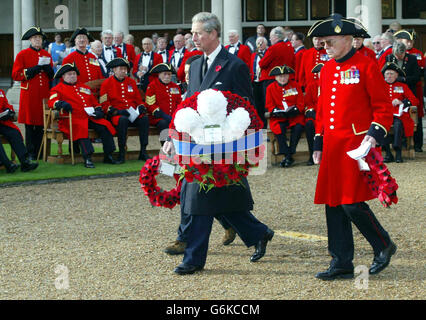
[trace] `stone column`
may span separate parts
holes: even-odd
[[[22,13],[21,0],[14,0],[13,5],[13,22],[14,26],[13,27],[14,35],[13,40],[14,38],[14,61],[16,56],[22,49],[22,43],[21,38],[23,34],[26,30],[22,32]],[[20,83],[20,81],[14,81],[13,86],[7,90],[6,96],[10,104],[14,105],[15,112],[19,112]]]
[[[349,17],[354,17],[360,19],[361,1],[362,0],[349,0],[351,1],[346,1],[347,8],[346,12],[346,16]]]
[[[223,35],[224,25],[223,13],[223,9],[224,3],[223,5],[224,0],[211,0],[211,12],[216,15],[221,23],[222,28],[221,41],[223,44],[223,39],[224,39]]]
[[[228,30],[235,30],[239,33],[240,41],[243,42],[242,35],[242,9],[240,0],[230,0],[232,1],[226,0],[226,6],[223,11],[224,13],[223,33],[222,37],[225,44],[229,44],[228,35]]]
[[[102,0],[102,30],[112,30],[112,0]]]
[[[363,24],[367,29],[370,36],[373,37],[382,33],[382,9],[381,0],[362,0],[362,5],[361,20]]]
[[[22,4],[21,10],[22,16],[22,34],[26,32],[30,27],[36,26],[35,19],[35,11],[34,0],[22,0],[21,4]],[[22,42],[22,48],[28,48],[30,44],[31,43],[27,40]]]
[[[117,32],[120,31],[124,33],[125,35],[129,33],[129,27],[128,6],[128,0],[112,0],[112,12],[114,13],[112,21],[113,22],[112,27],[113,32]]]

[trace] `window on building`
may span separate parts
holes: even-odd
[[[396,18],[395,7],[395,0],[382,0],[382,18],[385,19],[394,19]]]
[[[145,23],[144,17],[145,5],[145,1],[143,0],[128,0],[128,6],[129,10],[128,14],[129,18],[129,25],[144,25]]]
[[[165,14],[166,24],[182,24],[183,21],[182,16],[182,0],[165,0]]]
[[[192,23],[192,17],[197,13],[203,11],[202,6],[202,0],[184,0],[184,23]]]
[[[288,12],[289,10],[288,16],[289,20],[307,20],[307,0],[289,0],[288,5]]]
[[[78,22],[79,26],[84,26],[88,27],[90,26],[94,26],[93,11],[93,5],[92,1],[88,0],[79,0],[78,3]]]
[[[152,25],[159,24],[163,24],[163,1],[161,0],[146,0],[146,12],[147,22],[145,22],[149,25],[154,24]]]
[[[264,19],[264,0],[247,0],[246,3],[246,21],[263,21]]]
[[[331,14],[331,2],[328,0],[311,0],[311,18],[312,20],[323,19],[327,17]]]
[[[286,10],[285,12],[286,5],[286,1],[284,0],[267,0],[267,20],[270,21],[281,21],[286,20]]]
[[[422,0],[402,0],[402,18],[407,19],[426,19],[426,1]]]
[[[36,21],[39,26],[43,29],[51,29],[55,28],[54,26],[54,22],[57,16],[55,13],[55,8],[59,5],[66,5],[70,10],[69,2],[68,0],[55,0],[51,1],[43,0],[39,0],[35,2],[36,8]],[[72,28],[71,21],[69,21],[69,26],[71,30]],[[69,18],[71,19],[72,16],[70,11]],[[23,30],[24,33],[27,30]]]

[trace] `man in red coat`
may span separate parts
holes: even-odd
[[[131,67],[133,66],[133,62],[136,57],[135,49],[133,45],[129,44],[127,44],[123,42],[124,36],[123,32],[119,31],[121,32],[116,32],[114,35],[114,44],[113,46],[121,51],[121,53],[122,57],[126,59],[130,63]]]
[[[270,128],[277,138],[279,146],[279,153],[285,155],[280,164],[283,167],[290,167],[294,162],[292,155],[296,153],[296,148],[303,130],[304,118],[303,114],[304,104],[304,98],[303,93],[299,85],[293,80],[289,80],[290,74],[296,73],[293,69],[285,65],[273,68],[270,73],[271,76],[275,76],[276,81],[267,87],[265,108],[271,113]],[[291,130],[290,145],[288,145],[286,135],[287,128]]]
[[[299,70],[296,70],[298,73],[297,79],[300,86],[304,89],[308,86],[310,82],[314,80],[318,80],[318,74],[311,72],[314,67],[320,63],[328,62],[329,58],[324,48],[324,44],[321,38],[317,37],[312,37],[313,47],[305,51],[303,55]]]
[[[160,131],[169,128],[170,122],[175,111],[182,100],[179,86],[175,83],[171,81],[172,75],[175,71],[173,67],[169,64],[162,63],[154,67],[150,72],[158,74],[158,77],[153,80],[149,85],[146,92],[146,98],[147,108],[150,115],[150,124],[156,126]],[[168,132],[165,136],[167,137]]]
[[[128,127],[137,127],[139,132],[140,151],[139,156],[139,160],[147,160],[149,157],[146,152],[146,148],[148,144],[149,122],[148,118],[146,114],[146,109],[143,103],[142,98],[135,81],[126,75],[130,70],[130,65],[128,61],[123,58],[117,58],[108,63],[108,67],[112,70],[114,74],[104,81],[101,87],[100,94],[100,101],[112,124],[116,127],[119,147],[119,163],[125,163],[126,144],[127,134]]]
[[[364,39],[371,37],[366,33],[365,33],[358,36],[354,37],[353,46],[357,51],[359,53],[370,58],[376,63],[377,63],[376,55],[374,51],[367,47],[363,45]]]
[[[391,54],[392,54],[392,47],[394,42],[394,38],[393,34],[389,32],[386,32],[382,34],[381,39],[381,45],[383,49],[382,50],[379,54],[378,62],[379,68],[380,70],[385,65],[386,61],[386,57]]]
[[[397,41],[405,44],[407,49],[407,53],[412,55],[416,57],[418,65],[420,69],[420,73],[423,74],[425,66],[426,59],[421,51],[413,47],[416,38],[415,31],[412,29],[408,30],[401,30],[397,32],[394,36]],[[417,127],[414,133],[414,147],[416,152],[422,152],[423,140],[423,127],[422,122],[424,115],[424,108],[423,91],[421,78],[416,84],[416,88],[415,94],[419,102],[417,106],[418,116]]]
[[[18,127],[14,124],[12,119],[15,119],[15,112],[13,106],[9,104],[4,91],[0,89],[0,134],[6,138],[20,161],[21,165],[21,171],[25,172],[33,170],[38,167],[38,163],[33,163],[30,161],[28,152],[26,147],[25,147],[21,133]],[[10,161],[5,152],[0,141],[0,164],[3,164],[6,168],[7,173],[14,173],[19,167],[19,166]]]
[[[230,44],[224,47],[226,48],[230,53],[235,55],[243,61],[250,69],[250,63],[251,53],[250,48],[246,45],[242,44],[239,40],[239,35],[237,30],[230,30],[228,33],[229,42]]]
[[[74,64],[79,71],[78,82],[82,83],[86,83],[93,80],[104,79],[100,65],[97,58],[91,53],[87,49],[89,42],[93,42],[95,40],[89,33],[85,28],[77,28],[71,37],[70,41],[75,42],[76,50],[65,57],[62,64]]]
[[[286,65],[292,68],[296,67],[295,66],[295,57],[294,50],[290,42],[284,42],[285,35],[282,27],[276,27],[271,30],[270,35],[271,46],[268,49],[259,63],[261,70],[260,79],[263,83],[264,92],[264,96],[266,96],[266,87],[270,84],[275,80],[274,76],[269,75],[271,71],[274,67],[279,66]]]
[[[53,64],[50,54],[42,48],[43,39],[45,39],[45,35],[41,29],[36,27],[32,27],[22,36],[22,40],[29,40],[31,44],[29,48],[23,50],[17,54],[12,71],[12,76],[13,80],[21,82],[18,122],[25,125],[25,142],[29,153],[30,159],[34,160],[37,156],[41,145],[43,134],[43,99],[49,98],[50,81],[53,77]]]
[[[410,106],[418,106],[419,102],[410,89],[405,83],[399,82],[397,80],[398,76],[405,77],[405,72],[392,62],[387,62],[382,70],[385,80],[388,84],[388,93],[392,102],[394,118],[393,123],[394,134],[393,141],[393,148],[396,154],[396,162],[399,163],[403,162],[401,149],[402,147],[402,138],[404,134],[407,137],[412,137],[414,130],[414,122],[409,113]],[[387,139],[384,148],[386,155],[384,158],[384,162],[392,162],[395,160],[390,149],[390,139]]]
[[[396,247],[365,201],[371,200],[375,197],[368,185],[364,180],[357,161],[348,156],[347,152],[357,148],[363,143],[370,143],[373,149],[378,141],[382,145],[393,120],[392,106],[386,90],[386,84],[376,64],[371,63],[370,59],[357,53],[352,46],[353,36],[359,28],[365,28],[356,20],[347,19],[338,14],[334,14],[328,18],[313,25],[309,31],[307,36],[322,37],[327,53],[332,60],[328,61],[321,70],[320,86],[321,90],[316,117],[316,133],[313,158],[315,163],[320,163],[315,198],[315,204],[325,204],[328,235],[328,250],[333,258],[327,271],[316,274],[316,278],[324,280],[333,280],[339,278],[353,278],[354,274],[353,260],[354,256],[354,247],[351,222],[354,223],[373,248],[374,254],[373,262],[369,270],[369,274],[377,274],[387,267]]]
[[[55,79],[61,79],[60,83],[51,89],[50,96],[48,104],[50,108],[58,110],[65,116],[71,114],[72,120],[72,141],[78,143],[81,150],[84,161],[85,168],[93,168],[95,167],[90,157],[94,151],[93,145],[88,137],[88,129],[94,129],[100,136],[102,140],[104,152],[104,163],[116,164],[117,162],[112,158],[112,154],[115,149],[113,136],[116,132],[114,128],[108,121],[104,119],[104,112],[96,99],[92,94],[90,87],[78,81],[79,69],[73,64],[63,64],[61,68],[55,73]],[[61,131],[71,138],[71,131],[68,118],[59,119],[58,127]]]

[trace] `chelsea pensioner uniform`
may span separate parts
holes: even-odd
[[[149,125],[148,118],[145,113],[140,114],[131,124],[128,118],[127,110],[131,107],[137,110],[139,106],[143,106],[142,98],[135,81],[129,77],[126,77],[120,81],[113,75],[107,79],[102,83],[100,91],[100,101],[106,114],[112,115],[111,120],[112,124],[117,128],[118,143],[120,150],[121,157],[124,157],[127,131],[129,126],[134,127],[138,127],[141,150],[141,154],[144,154],[148,143],[148,135]]]
[[[102,72],[100,65],[97,59],[93,54],[88,51],[84,53],[78,50],[76,50],[65,57],[63,61],[63,65],[70,63],[74,63],[80,73],[78,77],[78,82],[83,83],[104,78]]]
[[[105,146],[106,140],[102,138],[104,145],[104,152],[109,155],[115,148],[112,137],[116,132],[114,127],[106,120],[102,118],[98,119],[87,114],[84,108],[89,107],[97,107],[99,104],[95,97],[91,93],[90,88],[82,83],[78,82],[73,85],[61,81],[60,83],[51,89],[49,101],[49,108],[56,108],[56,104],[60,101],[64,101],[70,104],[72,108],[72,119],[73,141],[84,139],[88,139],[88,130],[91,126],[91,122],[95,124],[93,128],[98,130],[99,125],[107,128],[110,134],[109,137],[109,144]],[[66,119],[60,119],[58,124],[60,130],[69,136],[70,134],[69,121],[67,117]],[[87,146],[88,150],[83,150],[83,155],[92,153],[93,146]],[[64,115],[69,115],[65,111]]]
[[[162,112],[171,117],[172,117],[178,106],[182,101],[180,89],[178,85],[173,82],[171,82],[167,85],[161,82],[159,78],[155,78],[149,85],[146,92],[146,96],[147,108],[149,112],[152,116],[150,118],[150,124],[158,126],[160,130],[167,129],[170,122],[170,120],[162,119],[160,116],[156,117],[157,111],[161,110]],[[164,122],[162,126],[161,120],[167,121],[167,126]]]
[[[362,202],[375,198],[363,179],[356,161],[349,157],[345,152],[358,148],[366,133],[376,138],[382,144],[384,136],[391,125],[393,119],[390,100],[385,88],[386,84],[376,64],[372,64],[369,58],[357,53],[352,49],[345,57],[338,61],[332,60],[325,64],[321,71],[321,95],[319,101],[316,123],[316,135],[323,136],[323,143],[324,147],[318,177],[315,198],[315,203],[333,206]]]

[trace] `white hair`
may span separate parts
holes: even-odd
[[[113,34],[112,30],[108,30],[110,29],[106,30],[105,30],[101,32],[101,37],[104,37],[106,35],[113,35]]]

